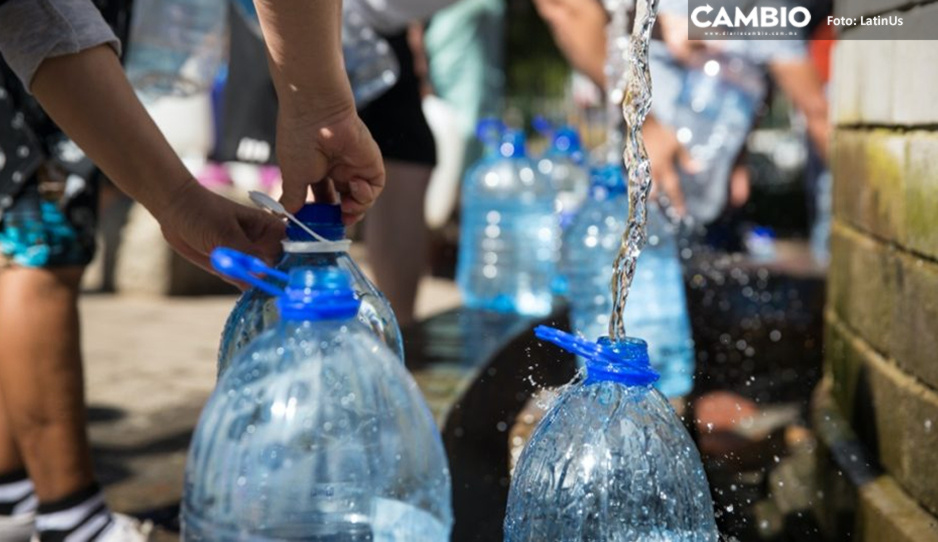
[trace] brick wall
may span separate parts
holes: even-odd
[[[850,428],[818,429],[830,455],[837,456],[838,440],[858,441],[860,453],[840,453],[833,469],[849,470],[850,460],[870,463],[863,472],[874,475],[855,476],[848,525],[828,510],[828,535],[837,538],[850,531],[854,540],[938,540],[938,277],[938,41],[840,41],[835,50],[832,88],[834,201],[829,292],[826,316],[826,374],[815,409],[835,408]],[[841,15],[882,14],[883,9],[909,3],[889,0],[839,0],[837,8]],[[919,2],[912,24],[938,25],[938,3]],[[821,468],[821,490],[833,488]],[[832,494],[821,507],[842,506]],[[826,409],[818,426],[832,417]]]

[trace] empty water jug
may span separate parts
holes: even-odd
[[[589,189],[589,174],[584,165],[585,159],[578,131],[570,126],[564,126],[552,134],[550,147],[538,161],[537,166],[539,171],[550,179],[555,195],[555,211],[560,218],[561,227],[565,227],[569,224],[587,196]]]
[[[682,87],[676,103],[671,124],[675,131],[679,142],[685,146],[698,168],[696,172],[682,171],[681,181],[688,213],[701,222],[708,223],[715,219],[726,205],[729,178],[732,168],[753,124],[766,92],[765,75],[761,68],[743,56],[726,53],[709,53],[695,56],[693,65],[685,68]]]
[[[682,272],[674,229],[656,203],[647,205],[647,243],[640,256],[630,290],[624,321],[628,333],[647,339],[651,364],[662,375],[656,386],[668,397],[687,395],[693,386],[694,350]],[[592,341],[607,334],[612,307],[611,283],[614,263],[626,227],[629,207],[625,181],[621,166],[611,165],[595,172],[592,193],[564,235],[561,269],[567,283],[572,326],[574,330]]]
[[[460,246],[457,269],[457,279],[466,307],[538,316],[548,314],[552,307],[552,291],[559,249],[559,221],[554,212],[554,192],[549,180],[538,172],[533,162],[526,154],[524,132],[510,130],[505,133],[499,148],[499,157],[481,171],[470,172],[463,183]]]
[[[708,484],[697,448],[667,400],[650,385],[657,376],[649,365],[645,342],[635,338],[613,343],[604,338],[597,343],[541,326],[536,329],[537,336],[585,358],[585,377],[562,390],[524,448],[512,477],[505,524],[505,542],[563,541],[568,542],[717,542],[718,536]]]
[[[248,281],[276,296],[282,321],[245,348],[219,382],[202,413],[189,449],[182,506],[183,540],[188,541],[443,542],[448,540],[452,522],[449,472],[440,434],[415,382],[394,354],[357,320],[359,305],[347,272],[335,267],[293,269],[285,292],[260,280],[257,275],[269,276],[269,269],[256,259],[221,248],[211,258],[216,269],[238,280]]]
[[[338,205],[322,204],[307,204],[295,216],[326,241],[320,241],[312,237],[303,229],[292,223],[287,227],[287,240],[283,241],[284,255],[277,265],[275,277],[284,282],[290,270],[300,267],[320,268],[337,266],[350,273],[352,288],[361,302],[358,316],[359,320],[396,354],[402,362],[404,358],[401,332],[395,316],[386,298],[364,274],[348,253],[351,242],[345,239],[345,229],[341,219],[341,210]],[[218,368],[219,376],[225,371],[236,354],[262,332],[279,322],[279,314],[276,308],[276,299],[264,290],[254,287],[244,292],[237,302],[225,325],[219,349]]]
[[[226,31],[227,3],[219,0],[134,0],[133,13],[126,62],[127,76],[134,86],[145,98],[154,98],[165,95],[186,96],[209,90],[222,63],[226,50]]]

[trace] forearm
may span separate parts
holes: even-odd
[[[605,87],[606,30],[607,16],[601,4],[592,0],[536,0],[535,5],[540,15],[550,27],[555,43],[573,67],[586,75],[600,87]]]
[[[191,175],[173,151],[134,93],[113,50],[106,46],[99,46],[79,53],[46,59],[39,67],[32,81],[31,90],[48,114],[121,189],[156,215],[192,180]]]
[[[828,104],[823,85],[813,66],[807,59],[772,63],[770,67],[771,74],[775,82],[791,101],[795,108],[802,112],[805,116],[807,124],[808,134],[818,151],[826,160],[828,151],[830,130],[828,116]]]
[[[354,105],[350,86],[345,72],[341,44],[341,23],[342,11],[341,0],[254,0],[268,51],[268,60],[271,74],[281,106],[296,111],[321,111],[333,109],[342,110]]]

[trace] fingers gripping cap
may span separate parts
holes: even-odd
[[[342,214],[340,205],[320,203],[311,203],[303,206],[295,215],[297,219],[305,224],[316,233],[331,241],[338,241],[345,238],[345,228],[342,222]],[[287,236],[290,241],[311,242],[317,241],[297,225],[289,223],[287,229]]]
[[[646,341],[636,338],[627,338],[621,341],[613,342],[604,337],[595,342],[545,326],[538,326],[535,330],[536,337],[552,343],[572,353],[582,356],[586,360],[587,380],[592,382],[611,381],[630,386],[649,386],[659,379],[659,374],[650,367]]]
[[[277,300],[281,315],[284,320],[303,321],[337,320],[351,318],[358,313],[360,303],[351,287],[349,272],[336,267],[325,268],[298,268],[290,272],[288,283],[283,295]]]

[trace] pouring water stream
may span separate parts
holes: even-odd
[[[649,45],[652,28],[656,19],[659,0],[637,0],[635,7],[635,19],[628,45],[628,75],[624,84],[625,91],[622,102],[622,115],[626,123],[625,148],[623,157],[628,177],[629,216],[618,254],[613,266],[614,273],[611,283],[613,305],[609,327],[609,336],[612,341],[622,341],[626,336],[624,314],[630,286],[634,275],[638,258],[646,242],[646,206],[651,184],[650,164],[642,135],[642,127],[651,106],[652,86],[649,64]]]

